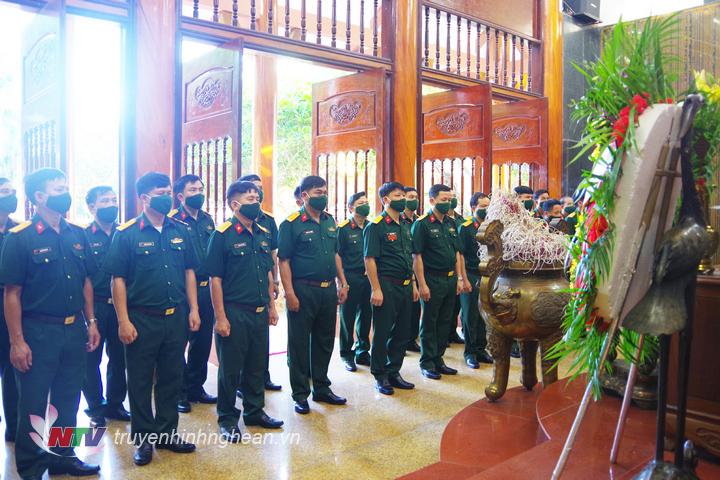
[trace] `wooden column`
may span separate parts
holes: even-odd
[[[385,180],[391,179],[406,185],[416,185],[416,171],[420,148],[418,131],[421,108],[421,91],[419,71],[419,51],[417,47],[419,39],[419,0],[396,0],[395,5],[396,11],[394,61],[392,81],[392,172]]]
[[[562,177],[563,171],[562,162],[563,120],[563,57],[562,16],[560,8],[560,0],[542,0],[541,9],[544,69],[543,76],[544,94],[548,99],[548,189],[551,197],[558,198],[565,193],[562,189]]]
[[[134,188],[134,180],[148,171],[158,171],[172,176],[174,142],[176,45],[176,0],[137,0],[135,7],[136,59],[135,71],[138,88],[134,91],[135,127],[134,155],[126,161],[126,178],[124,191],[127,216],[133,215],[136,207],[136,196]]]
[[[264,199],[263,203],[266,210],[272,210],[273,202],[273,158],[276,120],[276,99],[277,95],[276,58],[261,54],[255,57],[255,87],[253,111],[253,157],[252,161],[253,169],[263,179]]]

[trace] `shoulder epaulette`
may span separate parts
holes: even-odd
[[[134,218],[120,225],[115,229],[118,231],[123,231],[129,227],[136,223],[137,219],[138,218]]]
[[[229,220],[225,222],[217,227],[216,230],[221,233],[223,233],[232,225],[232,221],[229,221]]]
[[[473,223],[473,219],[471,218],[469,219],[467,219],[462,225],[463,227],[467,227],[471,225]]]
[[[173,217],[179,213],[179,210],[177,209],[173,209],[167,214],[169,217]]]
[[[382,215],[378,215],[373,221],[372,223],[377,224],[378,224],[382,221],[383,217]]]
[[[270,233],[268,229],[267,229],[261,225],[257,223],[256,222],[257,227],[262,231],[269,234]]]
[[[346,219],[339,224],[338,223],[338,228],[341,228],[349,224],[350,222],[350,220],[348,219]]]
[[[267,216],[271,218],[275,218],[274,217],[271,212],[266,211],[261,209],[262,213],[263,213]]]
[[[298,211],[296,211],[288,216],[287,219],[288,222],[292,222],[300,216],[300,212]]]
[[[420,221],[426,218],[429,215],[426,213],[422,215],[417,218],[416,221]]]
[[[28,220],[28,221],[23,222],[10,229],[9,230],[10,233],[16,233],[20,232],[28,227],[32,224],[32,221]]]

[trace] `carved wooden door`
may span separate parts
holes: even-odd
[[[65,64],[65,33],[63,17],[65,12],[58,1],[50,1],[39,11],[24,29],[22,37],[22,82],[21,119],[23,172],[14,179],[16,184],[20,183],[23,176],[39,168],[50,167],[67,169],[66,151]],[[25,210],[28,218],[32,215],[32,208],[30,203],[26,200]]]
[[[479,85],[423,96],[422,101],[422,154],[418,172],[420,197],[424,199],[430,186],[439,183],[446,184],[454,189],[458,198],[458,208],[463,215],[468,214],[470,198],[475,191],[490,192],[491,144],[489,132],[491,119],[491,90],[489,85]]]
[[[207,201],[207,210],[217,222],[223,221],[229,213],[225,196],[227,186],[241,175],[241,71],[242,47],[238,41],[219,46],[197,58],[183,63],[182,76],[182,144],[180,174],[192,173],[200,176],[205,184]]]
[[[547,188],[548,180],[548,144],[547,140],[548,124],[548,102],[546,98],[494,105],[492,115],[492,147],[493,151],[492,182],[493,189],[509,190],[519,185],[527,185],[535,190]]]
[[[376,69],[327,81],[313,85],[312,130],[313,151],[312,172],[326,179],[328,183],[329,197],[328,211],[339,221],[347,217],[347,198],[355,192],[365,191],[369,199],[377,201],[376,191],[389,173],[386,136],[387,131],[386,122],[388,115],[386,109],[386,78],[384,69]]]

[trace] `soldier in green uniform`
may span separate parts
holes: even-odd
[[[307,414],[310,410],[307,399],[310,394],[310,380],[312,380],[313,401],[339,405],[345,404],[348,400],[331,392],[327,371],[334,344],[337,304],[345,301],[349,288],[342,270],[342,263],[337,251],[337,228],[333,217],[324,211],[327,205],[327,182],[319,176],[308,176],[301,181],[300,188],[304,205],[300,210],[292,214],[279,226],[278,256],[281,278],[286,298],[288,313],[288,360],[292,392],[296,413]],[[337,281],[337,288],[333,288]]]
[[[89,407],[84,411],[90,418],[90,426],[101,427],[106,425],[106,418],[124,421],[130,421],[130,415],[123,405],[127,392],[125,368],[124,348],[118,337],[118,325],[117,318],[112,302],[110,287],[111,276],[101,268],[110,246],[111,240],[117,226],[116,222],[119,212],[117,195],[110,186],[96,186],[89,190],[85,198],[88,208],[95,220],[84,230],[98,269],[92,278],[94,295],[94,309],[97,319],[97,324],[101,337],[99,348],[88,354],[86,374],[82,391]],[[106,393],[104,398],[100,368],[104,343],[108,359],[106,370]]]
[[[69,210],[72,200],[69,193],[65,174],[61,170],[46,168],[35,171],[25,178],[26,197],[37,207],[33,219],[12,228],[4,242],[0,263],[0,283],[4,284],[4,309],[10,340],[10,359],[15,369],[19,395],[15,455],[17,470],[23,479],[40,479],[48,468],[50,475],[70,474],[75,476],[96,474],[101,467],[85,463],[76,458],[72,447],[50,447],[55,456],[37,445],[31,437],[31,415],[45,417],[49,402],[56,411],[55,427],[75,427],[83,378],[85,373],[86,352],[96,350],[100,340],[93,309],[93,292],[91,278],[96,268],[83,228],[68,223],[62,216]]]
[[[370,211],[370,207],[366,193],[362,191],[351,195],[348,199],[348,208],[352,216],[338,225],[338,252],[342,261],[343,269],[349,285],[347,301],[340,306],[340,355],[346,370],[353,372],[357,370],[356,363],[363,365],[370,365],[370,346],[369,335],[371,327],[372,313],[370,302],[370,285],[366,276],[363,258],[363,229]],[[353,331],[357,339],[353,347]]]
[[[218,381],[218,422],[221,434],[227,441],[237,443],[242,439],[238,424],[240,412],[235,406],[237,390],[240,386],[243,393],[243,416],[245,425],[279,429],[284,423],[267,415],[264,411],[264,375],[267,367],[268,345],[268,324],[277,325],[278,317],[273,296],[274,289],[272,272],[273,260],[271,255],[272,233],[257,221],[260,210],[259,190],[252,182],[238,181],[228,186],[227,201],[234,213],[232,218],[221,225],[211,238],[208,249],[207,268],[210,275],[213,305],[216,313],[216,342],[219,360]]]
[[[419,329],[421,313],[421,307],[419,297],[413,300],[410,321],[410,340],[406,349],[407,351],[418,352],[422,351],[417,341],[419,333]],[[418,216],[416,213],[419,207],[419,196],[416,188],[411,186],[405,186],[404,189],[406,197],[406,207],[401,218],[410,228]]]
[[[376,381],[375,387],[382,395],[393,395],[394,388],[413,389],[415,385],[402,379],[400,371],[410,335],[410,316],[412,312],[412,302],[418,298],[417,288],[412,280],[412,241],[409,226],[401,217],[406,206],[405,192],[403,186],[397,182],[388,182],[381,186],[378,193],[385,207],[383,213],[366,226],[364,233],[364,251],[366,268],[371,288],[371,303],[373,307],[373,320],[374,328],[371,352],[371,371]]]
[[[464,340],[458,335],[457,330],[461,305],[460,304],[460,297],[457,295],[454,306],[452,317],[452,323],[447,342],[448,343],[464,344]],[[459,231],[460,227],[465,221],[461,214],[457,212],[458,202],[456,192],[452,189],[452,197],[450,203],[450,210],[447,215],[455,222],[456,231]],[[463,279],[467,280],[467,276],[465,270],[465,263],[463,258],[461,263],[462,271],[460,275]],[[472,287],[467,283],[463,282],[463,292],[470,291]],[[462,250],[459,254],[463,255]]]
[[[2,391],[3,409],[5,416],[5,441],[14,441],[17,428],[17,400],[18,395],[13,368],[10,359],[10,341],[4,315],[3,296],[2,284],[0,284],[0,379],[2,383]],[[10,180],[3,177],[0,181],[0,251],[4,241],[10,230],[18,224],[8,216],[16,211],[18,202],[15,188]]]
[[[188,337],[188,330],[195,332],[200,328],[195,271],[198,262],[186,224],[167,216],[172,207],[172,192],[169,176],[152,171],[136,180],[136,191],[142,203],[144,213],[118,227],[103,267],[112,277],[112,296],[119,323],[119,338],[125,345],[128,388],[131,416],[131,432],[137,448],[133,459],[137,466],[152,462],[153,446],[179,453],[189,453],[195,450],[195,445],[184,441],[177,435],[178,417],[177,404],[182,391],[184,367],[184,351]],[[152,408],[154,383],[155,414]]]
[[[413,256],[413,264],[423,309],[420,331],[421,349],[420,367],[423,375],[431,379],[440,379],[442,374],[454,375],[458,372],[444,363],[443,358],[452,324],[452,317],[455,300],[463,288],[463,280],[460,276],[462,269],[457,230],[454,222],[447,214],[450,209],[452,194],[451,190],[447,185],[437,184],[430,187],[428,194],[432,211],[418,218],[412,228]]]
[[[471,292],[464,292],[460,294],[461,312],[461,318],[465,339],[464,357],[467,365],[474,369],[479,368],[479,363],[492,363],[492,359],[486,351],[486,335],[484,322],[480,317],[478,300],[479,290],[479,261],[477,253],[479,246],[476,238],[477,230],[485,218],[487,208],[490,202],[489,197],[481,192],[475,192],[470,199],[470,207],[473,212],[473,216],[466,219],[459,229],[459,234],[461,249],[465,263],[465,271],[472,288]]]
[[[273,299],[277,299],[279,294],[279,277],[277,255],[277,248],[278,229],[276,221],[271,213],[261,208],[257,218],[257,223],[262,226],[270,232],[271,240],[271,253],[273,261],[273,266],[272,270],[273,280],[272,284],[273,288]],[[238,179],[241,181],[250,181],[258,188],[259,196],[259,201],[262,207],[264,197],[262,179],[256,174],[249,174]],[[264,374],[265,390],[278,391],[282,389],[282,385],[272,382],[269,371],[269,363]],[[269,331],[268,333],[268,352],[269,350]]]
[[[216,397],[207,393],[204,388],[208,370],[207,365],[211,349],[214,320],[214,314],[210,296],[209,277],[204,266],[209,239],[215,229],[215,224],[211,215],[202,210],[205,200],[205,187],[200,177],[189,174],[177,179],[173,185],[173,195],[179,207],[170,211],[168,216],[187,224],[189,234],[199,265],[196,271],[197,297],[200,320],[200,329],[189,334],[187,357],[184,373],[184,382],[181,398],[177,405],[178,412],[185,413],[192,411],[191,403],[214,404],[218,401]]]

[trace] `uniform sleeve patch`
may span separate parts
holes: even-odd
[[[26,221],[17,225],[9,230],[10,233],[16,233],[20,232],[28,227],[32,224],[32,221]]]
[[[300,213],[301,212],[297,211],[291,214],[287,217],[287,221],[292,222],[297,219],[300,215]]]
[[[217,227],[217,231],[221,232],[219,233],[224,233],[232,224],[232,222],[231,221],[227,221]]]
[[[137,219],[138,218],[134,218],[130,220],[117,227],[116,231],[123,231],[129,227],[136,223]]]

